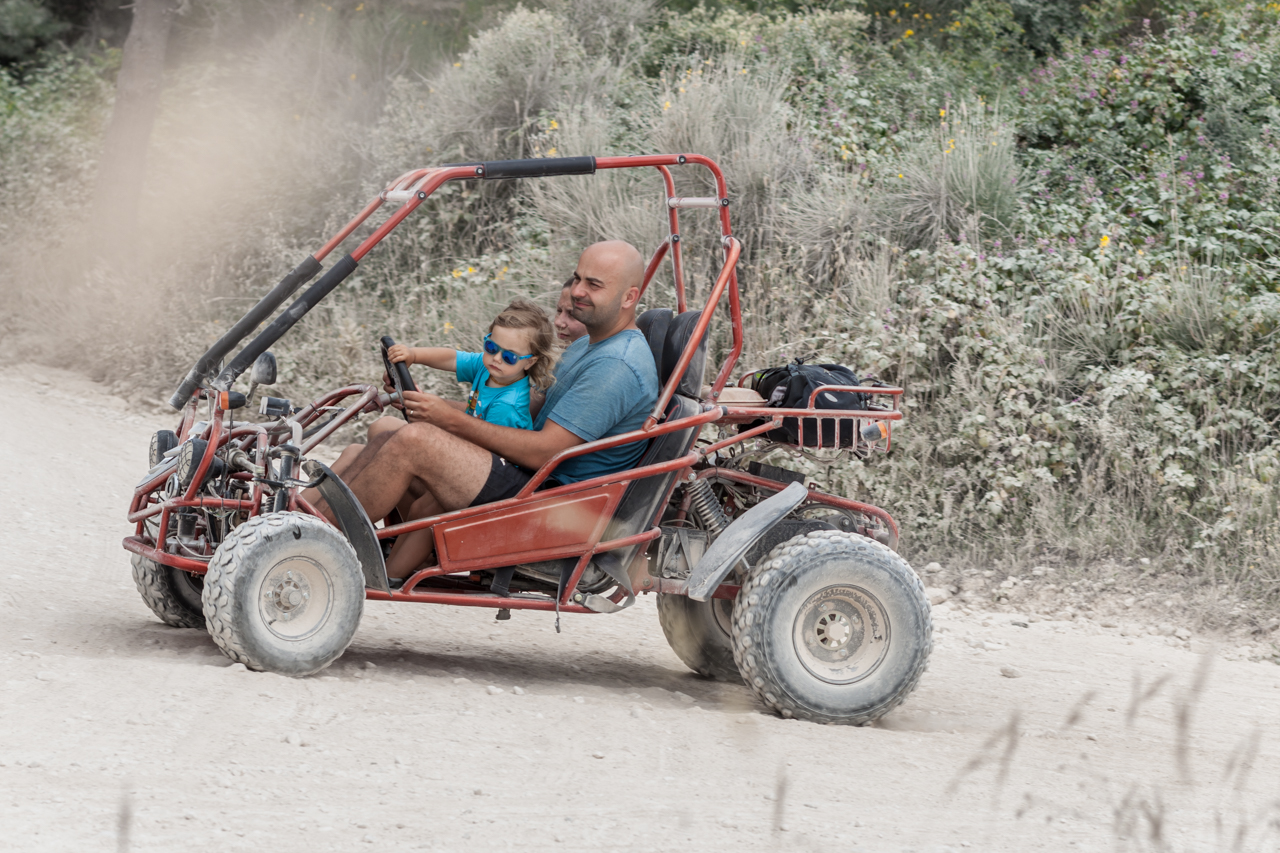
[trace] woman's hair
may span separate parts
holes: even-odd
[[[538,357],[527,373],[531,383],[536,389],[545,391],[555,382],[553,372],[557,357],[557,340],[554,328],[545,311],[530,300],[517,297],[489,325],[489,333],[496,327],[528,330],[528,340],[531,354]]]

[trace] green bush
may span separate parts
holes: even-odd
[[[0,0],[0,63],[13,63],[32,58],[38,50],[65,32],[70,26],[59,19],[37,0]]]
[[[342,63],[291,62],[339,94],[296,113],[284,95],[215,114],[278,136],[276,158],[202,211],[194,256],[161,264],[147,285],[174,295],[170,341],[111,349],[110,369],[161,396],[252,295],[298,261],[325,218],[330,231],[395,176],[418,166],[477,158],[695,151],[716,157],[728,178],[732,221],[746,249],[739,269],[747,334],[742,370],[815,354],[904,385],[906,415],[889,459],[797,461],[829,487],[887,507],[902,523],[909,557],[1021,562],[1153,556],[1161,567],[1249,584],[1258,594],[1275,595],[1280,475],[1280,186],[1280,5],[1164,4],[1158,17],[1134,3],[901,3],[805,12],[786,3],[653,8],[645,2],[594,2],[511,9],[474,37],[463,54],[359,90]],[[296,396],[378,373],[373,341],[384,331],[410,342],[475,347],[479,331],[514,292],[551,302],[583,243],[619,235],[651,251],[666,235],[663,188],[656,174],[613,173],[549,181],[447,185],[280,346],[284,392]],[[92,67],[66,58],[27,78],[0,77],[5,104],[0,179],[0,225],[9,234],[62,201],[47,174],[88,181],[107,94]],[[163,177],[180,175],[185,103],[221,104],[214,66],[203,59],[176,68],[161,123]],[[701,300],[718,267],[717,223],[691,210],[680,220],[693,302]],[[710,194],[705,174],[677,169],[678,194]],[[672,303],[670,267],[663,267],[645,303]],[[277,45],[311,43],[302,24],[276,31]],[[725,322],[715,324],[710,347],[718,361],[730,348]],[[305,190],[298,164],[318,164],[328,178]],[[176,246],[186,227],[160,222],[156,232]],[[422,376],[431,389],[454,393],[447,378]]]

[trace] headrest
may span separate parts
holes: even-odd
[[[700,310],[677,314],[670,309],[661,308],[646,311],[637,318],[637,325],[648,341],[657,369],[660,384],[665,386],[674,370],[685,347],[689,343],[701,314]],[[675,391],[679,394],[695,399],[700,399],[706,364],[706,336],[698,342],[694,357]]]

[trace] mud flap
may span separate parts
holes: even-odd
[[[320,478],[316,486],[337,519],[339,528],[352,545],[361,563],[366,586],[390,594],[390,589],[383,554],[373,526],[365,512],[347,485],[325,465],[315,460],[307,460],[303,465],[305,473],[313,480]]]
[[[699,601],[707,601],[724,579],[758,539],[808,497],[808,491],[802,484],[793,482],[780,492],[761,502],[738,518],[716,538],[691,573],[688,583],[688,598]]]

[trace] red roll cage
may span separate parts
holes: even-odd
[[[280,317],[295,315],[281,326],[276,338],[356,267],[357,263],[447,181],[588,174],[600,169],[656,168],[665,183],[669,233],[650,258],[643,278],[642,295],[665,257],[670,256],[679,313],[688,310],[678,221],[681,209],[717,209],[724,260],[690,339],[641,429],[579,445],[554,455],[514,498],[377,529],[379,540],[432,527],[439,564],[416,572],[398,591],[366,590],[368,598],[503,608],[595,612],[572,602],[576,587],[593,556],[657,539],[662,533],[652,518],[640,533],[605,541],[601,539],[630,482],[679,471],[680,478],[710,478],[760,489],[781,490],[786,484],[733,469],[710,466],[695,473],[692,468],[720,450],[777,429],[785,418],[816,419],[819,449],[826,421],[850,421],[857,436],[864,421],[900,421],[899,387],[824,386],[815,390],[806,409],[778,409],[757,401],[745,404],[719,402],[743,348],[743,327],[736,267],[742,246],[731,234],[728,189],[717,163],[699,154],[561,158],[462,164],[413,170],[395,179],[291,276],[310,264],[309,274],[384,204],[399,202],[401,206]],[[202,438],[208,443],[189,486],[171,498],[157,493],[173,475],[172,467],[157,466],[135,489],[128,516],[136,531],[123,542],[125,548],[162,564],[203,575],[212,554],[175,553],[167,547],[170,514],[186,508],[258,514],[268,510],[264,478],[240,471],[228,476],[247,481],[248,498],[234,499],[199,494],[218,450],[256,450],[258,459],[333,412],[338,403],[356,397],[300,445],[304,455],[358,415],[380,410],[395,399],[372,385],[352,385],[330,392],[287,419],[271,424],[226,424],[229,385],[238,374],[236,367],[270,333],[261,334],[213,384],[193,370],[199,389],[177,403],[183,408],[177,439]],[[561,462],[577,456],[712,423],[744,425],[764,422],[673,459],[537,492]],[[495,595],[480,588],[442,589],[431,585],[443,576],[561,558],[577,558],[573,574],[559,596]],[[703,399],[702,412],[663,423],[662,417],[727,291],[732,344]],[[670,166],[705,166],[714,176],[717,197],[677,197]],[[852,391],[888,397],[888,407],[864,410],[815,410],[814,399],[823,390]],[[898,528],[888,513],[878,507],[810,489],[807,501],[859,513],[882,522],[896,546]],[[685,594],[685,582],[642,575],[636,585],[643,591]],[[289,509],[323,517],[299,495],[296,484],[286,486]],[[734,598],[738,587],[726,582],[714,593],[718,598]],[[197,425],[197,407],[203,398],[209,405],[209,421]],[[290,294],[283,283],[272,294],[282,293],[266,314]],[[158,542],[148,529],[149,520],[157,517]]]

